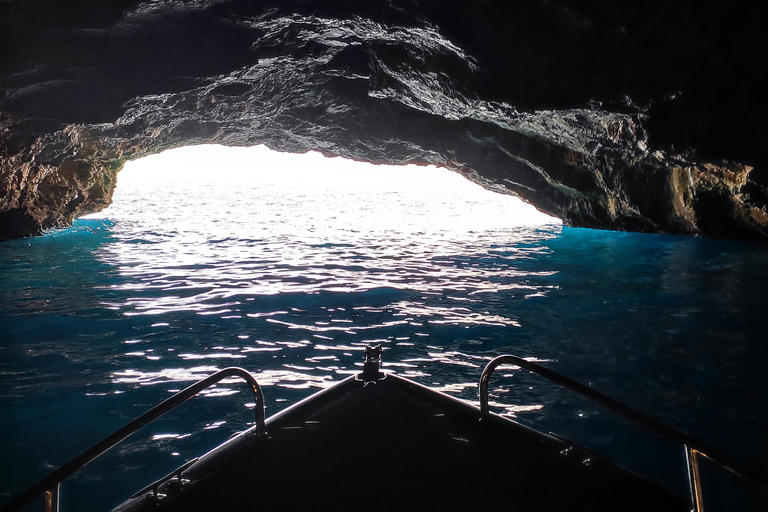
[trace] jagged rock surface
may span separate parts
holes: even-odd
[[[628,49],[637,36],[615,29],[626,13],[594,11],[599,2],[529,2],[527,8],[492,2],[454,12],[431,2],[370,2],[362,6],[341,2],[332,8],[310,2],[253,3],[236,0],[73,2],[64,11],[58,2],[40,0],[0,5],[3,52],[0,133],[0,237],[28,236],[68,224],[76,217],[108,206],[119,170],[127,160],[174,147],[191,144],[265,145],[283,151],[300,152],[313,150],[370,162],[436,164],[455,170],[493,190],[516,195],[574,226],[767,240],[768,232],[763,146],[725,135],[715,145],[717,130],[731,127],[717,108],[699,113],[700,119],[685,118],[698,102],[685,90],[685,101],[670,99],[669,88],[685,87],[687,75],[671,76],[667,87],[654,74],[644,87],[637,80],[644,53]],[[669,130],[696,122],[697,130]],[[513,52],[505,45],[510,42],[526,45]],[[749,90],[762,78],[753,72]],[[679,148],[700,143],[699,152]],[[743,110],[759,115],[763,105]],[[638,108],[625,94],[647,104]]]

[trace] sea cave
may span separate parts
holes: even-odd
[[[502,355],[517,356],[568,377],[727,454],[758,481],[768,474],[764,302],[768,281],[768,126],[765,13],[757,6],[729,2],[562,0],[443,2],[432,0],[315,1],[311,0],[24,0],[0,3],[0,453],[0,508],[48,474],[168,396],[231,365],[248,369],[263,387],[267,419],[364,369],[362,355],[380,346],[381,375],[394,374],[479,409],[478,378],[484,366]],[[143,429],[61,483],[62,510],[110,510],[150,483],[194,459],[252,425],[257,404],[237,381],[229,378]],[[639,432],[599,407],[514,366],[503,366],[489,387],[492,414],[562,437],[663,486],[688,505],[687,463],[681,447]],[[706,511],[766,510],[767,496],[708,460],[702,462]],[[364,462],[374,468],[377,453],[408,467],[413,480],[390,488],[426,499],[435,491],[445,504],[461,485],[419,484],[422,472],[408,449],[391,450],[372,441]],[[366,495],[322,486],[324,510]],[[312,466],[275,479],[303,484],[320,474],[330,486],[336,478]],[[489,499],[505,503],[516,489],[496,472]],[[579,452],[579,472],[593,462],[579,450],[557,449],[555,458]],[[526,498],[534,509],[548,504],[534,485]],[[475,440],[452,432],[450,446],[472,447]],[[394,443],[401,422],[390,418],[386,439]],[[157,164],[139,181],[133,172],[149,161]],[[427,510],[408,500],[390,508]],[[327,446],[318,464],[335,456]],[[288,167],[304,157],[300,173]]]

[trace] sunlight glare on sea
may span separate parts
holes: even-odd
[[[481,239],[491,233],[541,225],[560,226],[560,221],[544,214],[515,197],[490,191],[453,172],[431,166],[382,166],[323,156],[319,153],[291,154],[274,152],[265,147],[227,148],[220,146],[193,146],[169,151],[127,163],[119,175],[112,207],[83,219],[107,219],[114,224],[112,234],[120,241],[103,246],[102,258],[133,279],[121,286],[133,289],[187,290],[187,295],[165,294],[131,298],[132,310],[124,310],[124,305],[112,305],[128,316],[186,310],[209,315],[242,315],[229,298],[287,293],[356,292],[387,287],[428,292],[445,280],[443,266],[437,259],[450,256],[468,240],[484,245]],[[479,286],[486,291],[500,291],[505,285],[488,278]],[[519,239],[521,232],[507,231],[510,240]],[[417,271],[424,279],[408,275],[408,269]],[[454,274],[450,280],[459,287],[464,287]]]
[[[0,242],[0,505],[111,432],[193,382],[231,365],[252,371],[264,390],[267,417],[360,370],[364,346],[382,344],[384,369],[475,404],[481,368],[497,355],[513,354],[529,358],[710,443],[759,469],[768,467],[768,413],[763,404],[768,356],[763,317],[768,277],[768,254],[764,245],[733,241],[570,228],[514,197],[489,191],[448,170],[422,166],[379,166],[312,154],[280,154],[263,147],[196,146],[168,151],[127,163],[119,174],[112,206],[44,236]],[[148,426],[63,485],[67,510],[107,510],[144,486],[218,444],[253,422],[253,400],[239,381],[228,380]],[[679,446],[660,446],[597,407],[525,372],[509,369],[495,375],[490,395],[493,410],[546,432],[551,431],[606,454],[627,467],[686,490],[685,466]]]

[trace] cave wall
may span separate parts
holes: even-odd
[[[456,171],[494,191],[514,194],[573,226],[766,240],[768,231],[764,93],[767,89],[761,13],[731,3],[670,1],[619,6],[599,0],[480,1],[469,3],[397,0],[351,2],[199,0],[191,1],[32,1],[0,3],[0,238],[32,235],[69,224],[75,217],[107,207],[124,161],[185,144],[265,145],[283,151],[311,151],[380,163],[438,164]]]

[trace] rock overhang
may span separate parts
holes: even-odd
[[[514,194],[573,226],[766,240],[768,234],[767,195],[760,150],[728,143],[714,151],[706,143],[713,133],[697,138],[685,132],[677,140],[658,127],[665,117],[682,126],[687,121],[659,111],[674,103],[667,89],[685,84],[685,77],[671,77],[667,87],[660,76],[649,77],[647,85],[625,82],[639,71],[619,61],[632,38],[610,24],[625,14],[587,9],[589,2],[529,2],[525,8],[495,1],[473,7],[442,8],[434,2],[387,2],[322,4],[310,2],[177,1],[119,2],[105,6],[85,1],[68,4],[69,13],[56,19],[57,2],[40,0],[2,7],[6,41],[18,46],[3,62],[0,146],[0,237],[27,236],[70,223],[74,217],[108,206],[118,171],[127,160],[181,145],[211,143],[239,146],[261,144],[283,151],[319,150],[327,154],[380,163],[423,163],[448,167],[492,189]],[[700,140],[704,151],[678,150],[690,141]],[[515,54],[503,42],[527,43]],[[620,46],[597,51],[600,41]]]

